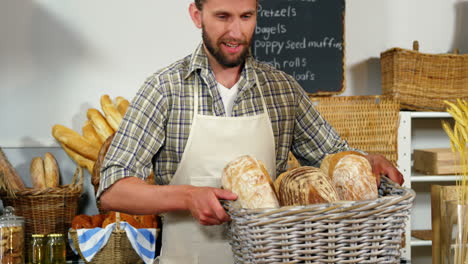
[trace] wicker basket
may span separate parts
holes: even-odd
[[[383,176],[380,190],[380,198],[373,200],[326,204],[317,204],[305,206],[296,206],[282,207],[278,209],[242,209],[234,208],[233,202],[227,202],[223,204],[232,218],[229,231],[230,242],[236,263],[360,263],[399,263],[401,243],[406,221],[409,215],[415,195],[413,190],[400,187]]]
[[[56,188],[48,188],[43,190],[39,190],[30,188],[20,191],[14,193],[14,195],[9,195],[3,192],[1,195],[4,206],[14,206],[16,214],[25,218],[25,234],[26,248],[29,248],[30,238],[32,234],[62,233],[65,237],[71,224],[73,218],[76,214],[78,209],[80,197],[83,191],[83,171],[79,166],[75,172],[71,184],[60,186]]]
[[[350,146],[370,153],[378,153],[383,155],[390,161],[396,164],[398,158],[397,141],[397,135],[399,124],[399,102],[391,97],[387,96],[338,96],[336,97],[311,97],[315,107],[321,114],[333,127],[338,132],[342,138],[346,140]]]
[[[468,54],[459,55],[457,54],[427,54],[418,52],[419,48],[419,44],[416,40],[413,44],[413,50],[409,50],[398,48],[393,48],[381,53],[381,75],[382,89],[384,94],[391,95],[400,100],[402,108],[414,110],[429,111],[445,111],[446,107],[443,102],[445,100],[453,100],[457,98],[468,99]]]
[[[70,229],[69,233],[73,241],[74,247],[78,252],[81,258],[85,263],[106,264],[112,263],[127,264],[144,263],[133,248],[130,242],[127,237],[126,231],[120,228],[120,215],[118,212],[116,215],[116,227],[113,231],[106,244],[93,258],[92,261],[89,262],[85,260],[79,247],[78,237],[76,230]]]

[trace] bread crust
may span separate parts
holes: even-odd
[[[121,114],[116,107],[109,96],[109,95],[106,94],[101,96],[100,101],[101,107],[104,113],[106,119],[108,123],[112,128],[115,131],[117,131],[120,123],[122,119],[122,115]]]
[[[30,166],[30,174],[32,182],[33,188],[35,189],[39,189],[39,190],[47,188],[47,186],[45,180],[45,174],[44,165],[43,161],[41,157],[36,157],[32,159]]]
[[[94,108],[90,108],[87,112],[87,118],[91,121],[96,132],[102,142],[103,142],[111,135],[115,132],[112,128],[108,123],[104,116],[98,110]]]
[[[62,147],[71,159],[72,159],[81,167],[83,167],[87,169],[90,174],[93,172],[94,161],[93,161],[82,156],[78,153],[67,147],[66,145],[62,144],[61,145]]]
[[[52,129],[52,133],[54,137],[63,145],[65,145],[72,150],[77,153],[88,159],[92,160],[96,160],[98,155],[99,150],[97,146],[95,146],[91,143],[85,138],[73,130],[62,125],[54,125]]]
[[[48,152],[46,152],[44,156],[43,163],[44,163],[45,181],[46,186],[51,188],[55,188],[59,186],[59,170],[57,162],[55,158],[52,153]]]
[[[84,138],[85,138],[92,144],[99,148],[102,144],[103,142],[99,137],[96,131],[93,126],[92,122],[90,120],[86,120],[85,123],[82,128],[82,134]]]
[[[116,105],[119,112],[122,116],[125,116],[126,113],[130,104],[128,100],[123,97],[119,96],[117,97],[116,98]]]
[[[273,183],[264,165],[260,162],[253,157],[248,155],[244,155],[228,163],[223,170],[222,180],[221,178],[223,188],[229,190],[238,195],[238,201],[241,207],[250,209],[261,208],[276,208],[280,206],[273,187],[272,188]]]
[[[4,153],[1,147],[0,148],[0,171],[2,171],[6,180],[8,181],[8,185],[12,190],[13,191],[19,191],[25,189],[25,186],[23,181],[15,169],[11,164]]]

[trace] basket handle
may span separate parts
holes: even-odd
[[[71,184],[74,185],[78,185],[82,186],[83,184],[83,169],[79,166],[78,165],[73,176]]]
[[[121,216],[120,218],[120,212],[116,212],[116,229],[118,230],[122,229],[120,227]]]
[[[413,43],[413,50],[415,51],[419,51],[419,42],[416,40],[414,40]]]

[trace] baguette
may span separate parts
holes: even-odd
[[[78,153],[67,147],[66,145],[62,144],[61,145],[62,147],[71,159],[75,161],[80,167],[83,167],[87,169],[90,174],[92,174],[93,171],[94,161],[93,161],[82,156]]]
[[[91,121],[96,132],[102,142],[104,142],[108,137],[114,133],[114,131],[110,125],[108,123],[102,114],[98,110],[94,108],[90,108],[87,112],[87,118]]]
[[[246,155],[238,158],[227,164],[223,171],[222,177],[221,179],[223,188],[229,190],[238,195],[238,201],[241,207],[250,209],[259,208],[276,208],[280,206],[273,188],[273,183],[263,163],[250,156]]]
[[[0,171],[3,171],[5,181],[8,181],[5,183],[10,189],[13,192],[22,190],[26,187],[25,186],[23,181],[15,169],[8,160],[6,156],[0,146]]]
[[[103,143],[96,132],[91,121],[90,120],[86,120],[84,126],[83,124],[82,131],[83,137],[89,140],[89,142],[99,148],[102,144]]]
[[[47,186],[45,180],[45,174],[44,165],[43,161],[41,157],[36,157],[32,159],[30,167],[30,174],[32,182],[33,188],[41,190],[47,188]]]
[[[47,187],[55,188],[59,186],[59,170],[57,162],[55,158],[52,153],[48,152],[46,152],[43,161],[44,165],[45,179],[45,183]]]
[[[100,182],[100,172],[101,166],[105,158],[105,156],[114,136],[114,134],[113,134],[103,143],[100,149],[99,153],[98,158],[94,164],[93,169],[93,171],[91,175],[91,182],[95,189],[95,193],[96,193]]]
[[[94,146],[91,142],[73,130],[64,126],[60,125],[54,125],[52,129],[52,133],[55,138],[61,143],[86,158],[92,160],[96,160],[98,156],[99,148],[98,146]]]
[[[122,116],[125,116],[126,113],[130,104],[128,100],[123,97],[119,96],[117,97],[116,98],[116,105],[119,112]]]
[[[108,123],[112,128],[115,131],[117,131],[120,123],[122,119],[122,115],[121,114],[113,103],[108,94],[101,96],[100,101],[101,107],[104,113],[106,119]]]

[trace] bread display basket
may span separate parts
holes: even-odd
[[[223,205],[232,219],[229,226],[230,243],[236,263],[367,263],[400,263],[400,253],[405,225],[410,213],[415,194],[413,190],[401,187],[387,178],[382,176],[382,181],[379,191],[379,198],[372,200],[342,202],[326,204],[315,204],[304,206],[287,206],[274,209],[250,209],[236,208],[236,203],[226,200]]]
[[[128,238],[125,230],[120,227],[120,214],[116,212],[116,226],[108,240],[106,244],[93,258],[90,262],[86,261],[85,257],[80,249],[78,239],[78,235],[76,230],[72,229],[69,230],[69,234],[73,241],[74,246],[80,257],[85,263],[105,264],[110,263],[130,264],[139,263],[144,263],[133,248]]]
[[[30,238],[32,234],[39,234],[60,233],[66,236],[68,230],[71,226],[72,219],[76,214],[78,209],[80,196],[83,192],[83,172],[79,166],[75,172],[71,183],[53,188],[40,189],[27,188],[23,190],[9,193],[1,191],[0,195],[4,206],[11,206],[15,209],[15,213],[19,216],[24,217],[25,225],[25,234],[26,248],[29,247]]]

